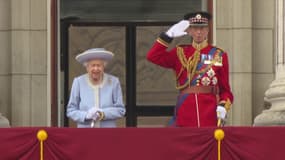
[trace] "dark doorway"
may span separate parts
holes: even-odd
[[[75,76],[84,72],[84,68],[74,61],[74,57],[79,53],[86,49],[93,47],[103,47],[115,53],[115,59],[107,70],[107,72],[118,76],[122,86],[127,113],[125,119],[120,123],[124,126],[131,127],[149,126],[153,127],[162,126],[166,126],[168,121],[172,115],[177,93],[174,86],[174,78],[172,72],[156,66],[148,62],[145,57],[148,50],[161,32],[165,31],[169,26],[177,22],[185,13],[196,10],[207,10],[212,11],[212,0],[206,0],[199,1],[191,0],[184,0],[179,2],[168,0],[151,1],[139,0],[108,1],[96,0],[88,0],[84,1],[72,0],[60,0],[61,11],[60,34],[61,49],[60,60],[61,78],[59,78],[62,84],[62,104],[64,107],[64,126],[71,126],[70,122],[65,115],[65,110],[68,100],[72,81]],[[180,39],[176,39],[171,48],[180,43],[190,43],[189,37],[185,37]],[[173,5],[179,7],[179,10],[173,11]]]
[[[120,64],[124,71],[116,71],[112,68],[108,70],[120,78],[125,97],[126,111],[127,109],[126,115],[125,126],[137,126],[137,117],[164,117],[172,116],[174,104],[165,103],[160,105],[161,100],[155,103],[147,102],[150,97],[143,98],[143,92],[137,87],[139,82],[146,81],[144,77],[147,76],[149,77],[156,73],[145,73],[148,72],[152,72],[152,70],[146,68],[151,64],[138,64],[138,62],[142,63],[146,63],[144,55],[147,53],[138,54],[138,49],[142,49],[146,51],[155,40],[155,38],[160,32],[157,31],[163,30],[174,22],[122,22],[118,23],[110,22],[94,22],[83,20],[70,18],[61,20],[61,43],[61,71],[64,76],[64,106],[66,106],[69,96],[72,79],[76,74],[84,72],[76,66],[71,71],[70,60],[74,59],[75,54],[81,52],[89,47],[92,47],[92,42],[86,42],[88,45],[70,50],[71,46],[70,38],[77,36],[70,33],[75,28],[82,29],[86,29],[90,32],[101,32],[100,28],[104,28],[109,30],[113,30],[121,33],[120,37],[114,38],[118,41],[122,41],[118,46],[124,49],[114,49],[113,47],[114,52],[125,52],[120,54],[119,60],[117,58],[113,64]],[[144,40],[138,44],[142,39],[149,38],[149,35],[152,38],[146,45]],[[64,119],[64,126],[69,126],[69,122],[66,116]],[[175,90],[167,90],[168,94],[176,94]],[[105,42],[103,39],[100,45],[108,47],[108,44],[101,44]],[[87,32],[82,30],[77,34],[81,35]],[[153,86],[160,80],[151,82]],[[112,33],[112,31],[106,31],[106,33]],[[101,37],[95,36],[96,39]],[[161,75],[166,72],[164,70]],[[141,66],[138,69],[137,66]],[[138,82],[138,76],[140,80]],[[78,73],[73,73],[74,71]]]

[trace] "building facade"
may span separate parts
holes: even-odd
[[[64,96],[62,96],[65,86],[61,69],[62,53],[62,29],[60,6],[60,1],[52,0],[0,0],[0,47],[1,51],[0,68],[0,112],[9,119],[11,126],[63,126],[65,118],[64,115]],[[233,107],[229,114],[227,125],[244,126],[250,126],[254,124],[254,119],[265,109],[270,107],[270,103],[265,100],[265,92],[269,89],[269,85],[276,79],[277,51],[277,27],[276,22],[285,17],[277,16],[277,2],[281,0],[213,0],[207,2],[214,17],[213,22],[212,35],[213,43],[227,51],[229,54],[230,66],[230,81],[235,98]],[[151,119],[139,117],[142,121],[141,126],[145,124],[150,125],[162,117],[154,117]],[[154,28],[150,29],[159,31],[166,28]],[[150,42],[155,40],[154,37],[148,37]],[[77,30],[76,26],[68,30]],[[159,126],[164,124],[157,124],[154,126]],[[83,33],[81,32],[69,32],[72,33]]]

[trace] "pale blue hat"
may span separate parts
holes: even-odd
[[[80,63],[83,64],[83,63],[93,59],[102,59],[107,61],[111,60],[114,55],[112,52],[108,51],[103,48],[91,48],[93,49],[89,49],[78,55],[77,55],[75,59]]]

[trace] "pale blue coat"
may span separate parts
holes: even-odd
[[[90,81],[87,74],[74,78],[71,90],[69,102],[67,106],[67,117],[71,118],[73,121],[77,122],[77,128],[86,128],[91,126],[91,121],[86,121],[85,118],[88,110],[95,105],[95,87]],[[123,101],[121,86],[118,78],[109,74],[104,73],[103,81],[99,88],[100,101],[99,108],[104,112],[105,116],[103,120],[99,122],[99,127],[116,127],[116,119],[123,117],[125,114],[125,109]]]

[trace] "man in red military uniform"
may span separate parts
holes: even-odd
[[[211,19],[211,15],[206,12],[197,12],[193,13],[189,13],[184,16],[184,19],[172,26],[168,31],[161,34],[147,54],[147,59],[153,63],[175,71],[177,83],[176,87],[179,91],[179,95],[177,101],[173,118],[172,125],[183,127],[193,127],[216,126],[218,119],[225,120],[226,115],[230,108],[233,101],[233,95],[229,83],[229,69],[227,53],[221,49],[211,45],[207,41],[209,30],[208,24]],[[169,51],[167,49],[170,42],[176,37],[187,35],[188,34],[194,39],[191,45],[180,45]]]

